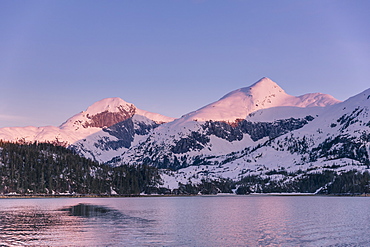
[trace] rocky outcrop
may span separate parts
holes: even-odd
[[[176,142],[171,151],[176,154],[183,154],[193,150],[200,150],[204,148],[206,144],[210,142],[210,136],[213,135],[230,142],[237,141],[242,141],[244,134],[248,134],[254,142],[266,137],[272,139],[294,130],[301,128],[314,119],[312,116],[308,116],[302,119],[294,118],[274,121],[276,122],[252,122],[244,120],[241,120],[236,123],[230,124],[226,122],[214,121],[208,121],[202,125],[203,133],[193,132],[186,137],[182,138]]]
[[[105,152],[112,152],[112,150],[119,152],[130,148],[136,137],[141,136],[147,135],[150,131],[159,126],[160,125],[153,121],[146,118],[142,118],[136,119],[135,116],[125,120],[108,127],[103,128],[102,131],[79,141],[68,147],[73,150],[77,153],[81,155],[92,159],[97,161],[101,161],[101,154]],[[102,161],[106,162],[107,160]]]
[[[185,153],[189,151],[194,150],[194,151],[203,149],[205,144],[209,142],[210,140],[209,136],[200,134],[201,133],[195,132],[191,132],[191,133],[187,138],[183,138],[178,141],[172,148],[171,151],[176,154],[178,154]]]
[[[312,116],[306,116],[305,118],[301,119],[294,118],[279,120],[272,122],[260,122],[256,123],[244,120],[239,123],[238,128],[243,133],[249,134],[252,140],[255,141],[259,140],[265,137],[269,137],[270,139],[275,138],[291,131],[302,128],[306,124],[314,119]]]
[[[86,121],[83,125],[84,128],[91,127],[95,127],[100,128],[109,127],[133,117],[134,113],[135,115],[136,108],[132,103],[126,111],[122,106],[118,107],[119,112],[110,112],[107,110],[94,115],[91,115],[87,114],[86,116],[89,120],[90,121]]]
[[[122,147],[129,148],[131,145],[131,143],[134,139],[135,132],[134,129],[134,125],[132,119],[128,119],[126,120],[113,125],[108,128],[103,129],[103,131],[108,133],[118,139],[117,141],[112,141],[104,142],[105,149],[107,150],[112,149],[117,150],[117,149]]]
[[[149,133],[149,131],[159,126],[159,125],[152,121],[152,124],[141,122],[134,122],[132,118],[123,121],[115,124],[107,128],[104,128],[103,131],[109,133],[109,135],[116,137],[119,140],[115,141],[108,141],[104,142],[104,150],[112,149],[116,150],[123,147],[126,148],[130,148],[136,134],[137,135],[145,135]]]

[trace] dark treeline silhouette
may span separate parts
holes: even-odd
[[[123,165],[115,167],[106,165],[81,157],[65,147],[54,145],[50,143],[33,143],[23,144],[0,141],[0,194],[6,194],[10,193],[25,194],[96,194],[100,195],[107,194],[137,194],[156,186],[159,181],[158,169],[146,166],[133,166]]]

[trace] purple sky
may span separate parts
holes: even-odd
[[[0,127],[58,125],[98,100],[109,97],[119,97],[144,110],[155,112],[172,117],[178,117],[217,100],[230,91],[250,85],[264,76],[271,78],[288,93],[295,96],[311,92],[328,93],[339,99],[344,100],[370,87],[370,1],[319,0],[315,1],[293,0],[289,1],[193,0],[124,1],[65,0],[25,1],[2,0],[0,4]]]

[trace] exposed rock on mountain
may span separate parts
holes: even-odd
[[[101,128],[108,127],[112,126],[118,123],[126,120],[130,118],[132,118],[135,113],[136,108],[132,105],[131,105],[127,112],[121,107],[117,108],[121,111],[117,112],[110,112],[107,110],[103,112],[97,113],[96,115],[92,115],[92,116],[88,114],[85,116],[91,121],[86,121],[83,125],[84,128],[93,127]]]

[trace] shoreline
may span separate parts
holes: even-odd
[[[304,196],[302,197],[311,196],[317,196],[340,197],[370,197],[370,194],[325,194],[303,193],[254,193],[243,195],[239,195],[230,193],[230,194],[223,193],[221,194],[207,194],[203,195],[195,194],[193,195],[189,194],[185,195],[165,194],[143,194],[121,195],[96,195],[80,194],[72,195],[74,194],[62,195],[50,195],[46,194],[30,195],[21,195],[17,194],[5,195],[0,195],[0,199],[32,199],[53,198],[118,198],[141,197],[190,197],[197,196],[210,197],[214,196],[215,197],[238,196]]]

